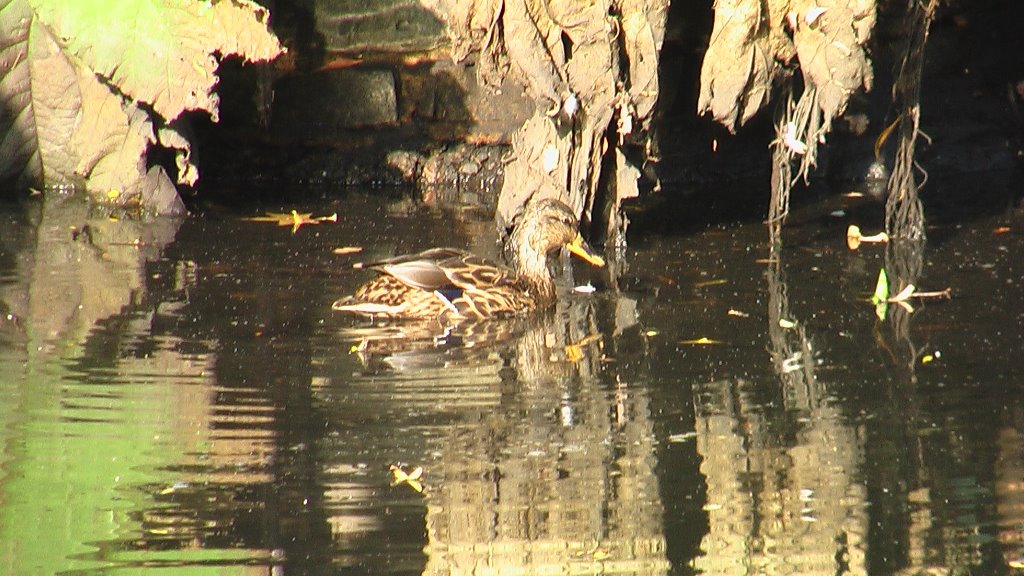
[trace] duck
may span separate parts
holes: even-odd
[[[519,315],[555,303],[556,287],[548,266],[549,259],[564,248],[593,266],[602,267],[605,262],[583,239],[578,230],[579,223],[573,211],[559,199],[547,198],[528,202],[506,241],[505,254],[510,266],[503,266],[458,248],[440,247],[364,265],[378,273],[376,277],[359,287],[354,294],[335,301],[332,306],[333,310],[372,318],[395,319],[448,320],[481,319]]]

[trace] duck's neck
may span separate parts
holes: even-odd
[[[508,256],[511,265],[521,282],[525,283],[530,291],[542,300],[555,299],[555,286],[547,265],[547,254],[531,249],[531,245],[540,244],[537,240],[529,237],[530,227],[524,227],[514,230],[509,240],[510,249]]]

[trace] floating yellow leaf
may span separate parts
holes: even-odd
[[[311,213],[298,213],[295,209],[289,213],[282,213],[268,212],[263,216],[243,218],[243,220],[258,222],[273,222],[280,226],[291,226],[294,234],[302,225],[313,224],[318,224],[325,221],[337,222],[337,214],[335,213],[330,216],[318,217],[313,217]]]
[[[422,467],[416,466],[411,472],[407,473],[398,465],[391,465],[390,470],[392,474],[392,485],[407,484],[417,492],[422,494],[423,490],[423,486],[419,481],[423,473]]]
[[[861,243],[887,243],[890,239],[886,232],[882,232],[872,235],[864,235],[858,226],[854,225],[849,225],[847,233],[847,241],[849,250],[857,250]]]
[[[120,191],[113,189],[112,189],[107,192],[107,198],[111,200],[117,199],[120,195]]]
[[[697,345],[714,345],[721,344],[721,341],[713,340],[706,337],[702,337],[697,339],[685,340],[679,342],[680,344]]]
[[[781,328],[787,329],[791,329],[797,326],[797,322],[784,318],[780,318],[778,323]]]
[[[578,362],[583,359],[584,356],[581,347],[578,345],[565,345],[565,352],[566,358],[569,362],[574,363]]]
[[[921,362],[923,364],[927,364],[932,362],[936,359],[935,358],[932,354],[927,354],[922,357]]]
[[[331,253],[338,255],[344,255],[358,253],[362,251],[363,247],[353,246],[346,246],[344,247],[335,248]]]
[[[566,345],[564,349],[568,362],[578,362],[584,358],[583,347],[584,347],[600,338],[600,334],[592,334],[587,336],[577,343]]]

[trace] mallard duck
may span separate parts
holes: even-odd
[[[578,221],[568,206],[558,200],[546,199],[529,202],[508,239],[506,250],[511,269],[459,249],[437,248],[366,265],[380,274],[359,288],[354,295],[335,301],[332,309],[374,317],[390,318],[445,319],[484,318],[513,315],[551,303],[555,298],[555,285],[548,267],[548,256],[565,246],[574,254],[595,266],[603,266],[605,262],[588,247],[578,232]]]

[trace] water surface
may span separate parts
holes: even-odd
[[[666,213],[667,200],[633,212],[632,244],[602,272],[575,265],[558,309],[521,320],[462,326],[448,334],[431,326],[379,325],[335,314],[329,304],[370,276],[351,264],[445,243],[496,255],[491,224],[470,211],[444,210],[355,193],[337,199],[227,211],[147,225],[102,217],[66,200],[4,209],[0,240],[0,502],[0,571],[13,574],[810,574],[1009,573],[1024,566],[1024,360],[1021,213],[1012,206],[937,218],[928,245],[865,246],[853,253],[844,244],[847,223],[877,228],[880,205],[834,195],[791,214],[780,257],[770,260],[764,227],[754,218],[717,212],[713,223]],[[868,300],[883,265],[895,286],[911,281],[922,290],[952,289],[953,298],[889,306],[882,320]],[[338,216],[338,222],[289,228],[242,218],[291,209]],[[398,481],[391,467],[422,473],[415,481]],[[571,286],[588,283],[596,293],[568,293]],[[359,254],[337,255],[333,248],[362,247]],[[694,198],[694,210],[715,208]]]

